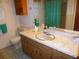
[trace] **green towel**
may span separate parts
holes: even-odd
[[[6,24],[2,24],[1,23],[0,28],[2,31],[2,33],[6,33],[7,32],[7,28]]]

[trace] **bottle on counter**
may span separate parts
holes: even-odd
[[[39,20],[35,18],[34,21],[34,25],[37,27],[39,27]]]
[[[39,27],[39,19],[35,18],[34,21],[34,26],[35,24],[34,28],[34,32],[36,32],[37,34]]]

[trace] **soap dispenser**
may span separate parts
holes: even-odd
[[[35,27],[34,30],[36,32],[38,32],[39,26],[39,20],[36,18],[35,17],[34,22]]]
[[[35,18],[34,21],[35,26],[38,27],[39,25],[39,20]]]

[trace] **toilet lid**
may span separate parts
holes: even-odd
[[[21,38],[19,35],[18,37],[16,37],[10,40],[12,42],[16,42],[20,41],[20,37]]]

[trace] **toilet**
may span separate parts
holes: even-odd
[[[21,48],[21,42],[20,41],[21,37],[19,36],[16,37],[10,40],[10,42],[11,46],[15,49]]]

